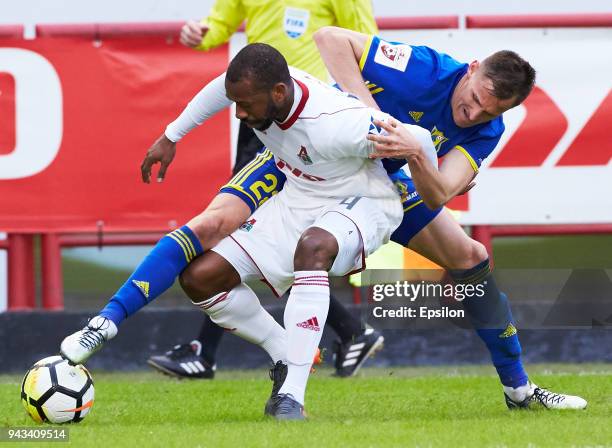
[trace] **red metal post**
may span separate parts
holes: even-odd
[[[35,308],[35,291],[34,268],[33,245],[33,236],[25,234],[8,234],[9,247],[8,254],[8,311],[25,310],[29,310]]]
[[[61,247],[74,247],[95,246],[99,245],[106,246],[144,245],[155,245],[164,235],[164,233],[150,232],[146,233],[116,234],[109,233],[103,235],[102,239],[97,235],[93,233],[83,234],[65,234],[59,235],[59,243]]]
[[[41,261],[42,291],[42,308],[46,310],[61,310],[64,308],[63,299],[63,281],[61,259],[61,251],[59,235],[51,233],[41,235]]]
[[[612,234],[612,223],[603,223],[599,224],[574,224],[552,225],[502,225],[489,227],[493,236],[528,236],[551,235],[581,235],[604,234]]]
[[[470,15],[466,16],[466,28],[546,28],[569,27],[585,28],[588,27],[608,27],[612,26],[612,13],[573,14],[536,14],[514,15]]]

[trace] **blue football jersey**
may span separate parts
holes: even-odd
[[[501,116],[485,123],[467,128],[460,128],[454,123],[451,106],[451,97],[455,87],[467,71],[469,65],[457,61],[451,57],[425,46],[412,46],[396,42],[388,42],[375,35],[369,38],[360,61],[360,69],[368,87],[381,110],[408,124],[415,124],[430,130],[433,142],[439,158],[454,148],[460,150],[468,159],[473,168],[477,172],[483,160],[494,150],[505,128]],[[387,158],[383,163],[389,172],[394,172],[406,162]]]

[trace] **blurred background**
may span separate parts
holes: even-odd
[[[143,185],[138,168],[147,148],[203,84],[223,71],[230,57],[247,42],[243,32],[236,33],[228,44],[205,54],[180,46],[177,33],[185,20],[206,17],[213,1],[37,1],[6,2],[0,15],[0,341],[0,372],[21,371],[34,360],[57,352],[61,338],[83,325],[87,317],[102,307],[160,236],[202,210],[230,175],[236,127],[229,111],[221,114],[185,139],[163,185]],[[607,135],[612,109],[612,4],[595,0],[476,1],[404,2],[373,0],[373,6],[383,38],[430,46],[465,61],[483,58],[497,49],[514,49],[538,69],[538,86],[525,103],[504,115],[507,130],[497,149],[483,166],[476,188],[450,205],[463,226],[490,249],[503,286],[522,314],[546,313],[577,270],[595,272],[596,289],[571,295],[571,302],[596,303],[578,323],[529,329],[522,338],[526,346],[546,344],[547,350],[526,350],[528,362],[611,362],[608,327],[612,325],[612,139]],[[142,369],[147,356],[196,335],[200,318],[176,285],[131,321],[104,354],[91,361],[95,368]],[[387,347],[375,362],[384,365],[487,363],[487,353],[472,334],[457,333],[452,342],[437,329],[388,330]],[[232,356],[247,346],[234,337],[224,339],[220,365],[250,367],[264,364],[265,356],[249,348],[254,355]],[[344,279],[334,279],[335,293],[358,313],[367,295]],[[282,308],[265,287],[255,287],[262,301],[279,316]],[[392,263],[397,270],[411,265],[412,254],[394,251]],[[146,327],[146,337],[132,338]]]

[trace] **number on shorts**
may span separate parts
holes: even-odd
[[[343,199],[340,203],[340,205],[345,205],[348,210],[352,209],[362,197],[350,197]]]

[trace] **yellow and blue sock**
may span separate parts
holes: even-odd
[[[528,378],[521,361],[521,347],[507,297],[499,291],[490,269],[489,261],[488,259],[467,270],[456,270],[449,272],[455,283],[476,285],[481,284],[485,293],[481,297],[475,296],[465,298],[462,302],[463,306],[477,333],[487,347],[491,355],[492,361],[503,385],[516,388],[527,383]]]
[[[117,326],[127,317],[133,314],[171,287],[179,274],[183,271],[192,260],[204,251],[197,237],[186,225],[162,237],[129,278],[115,294],[99,314],[113,321]]]

